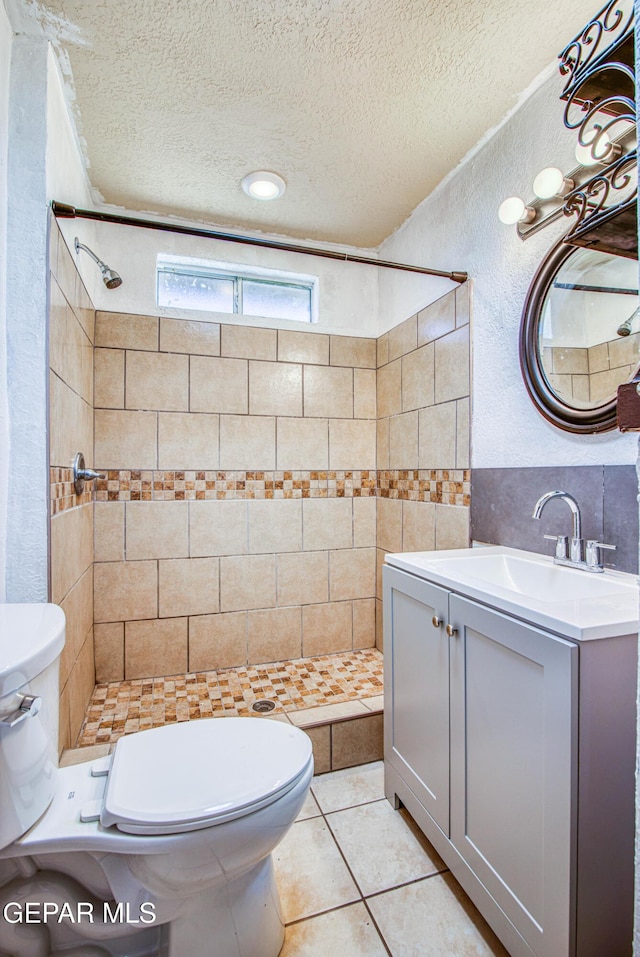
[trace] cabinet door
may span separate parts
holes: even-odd
[[[411,788],[445,835],[449,836],[449,644],[444,630],[447,621],[448,593],[442,589],[387,566],[383,570],[384,584],[385,756]],[[433,618],[441,623],[434,626]]]
[[[571,877],[575,873],[574,852],[578,646],[458,596],[450,596],[450,619],[458,634],[451,639],[451,840],[538,957],[565,957],[573,952]]]

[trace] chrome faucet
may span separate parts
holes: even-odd
[[[593,572],[603,572],[601,549],[615,550],[615,546],[602,543],[595,540],[586,541],[586,559],[585,556],[585,544],[582,534],[582,525],[580,509],[576,500],[571,494],[558,490],[553,490],[540,497],[535,506],[532,515],[533,519],[540,519],[545,505],[554,498],[558,498],[564,501],[570,509],[572,514],[572,533],[570,541],[567,535],[544,535],[545,539],[556,541],[554,562],[560,564],[578,568]]]

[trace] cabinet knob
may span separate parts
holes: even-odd
[[[435,614],[432,618],[432,623],[433,627],[438,628],[440,627],[442,623],[442,619],[436,615]]]
[[[449,637],[453,637],[458,634],[458,629],[450,624],[446,624],[446,632]]]

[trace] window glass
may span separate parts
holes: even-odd
[[[280,318],[307,322],[311,322],[311,289],[306,287],[246,279],[242,281],[242,313],[249,316],[263,316],[269,318]]]
[[[183,308],[230,313],[234,313],[234,278],[222,278],[213,276],[193,275],[163,269],[158,271],[158,305],[168,307]]]

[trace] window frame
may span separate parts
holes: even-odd
[[[258,266],[249,266],[233,263],[186,258],[158,254],[156,262],[156,303],[160,309],[173,309],[194,312],[209,312],[231,317],[290,322],[303,325],[310,325],[318,321],[318,277],[307,274],[286,272],[281,270]],[[233,282],[233,312],[201,309],[191,305],[160,305],[160,291],[161,274],[170,274],[198,279],[215,279]],[[268,316],[243,312],[243,285],[245,281],[287,289],[305,290],[309,297],[308,319],[294,319],[281,316]]]

